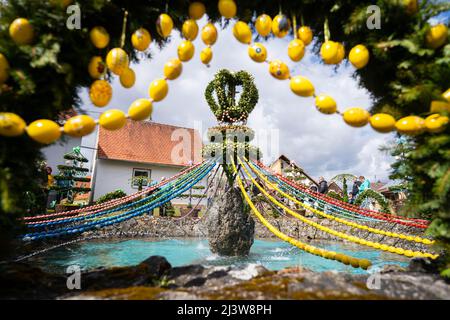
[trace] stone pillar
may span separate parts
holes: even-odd
[[[245,212],[244,207],[243,198],[240,191],[237,187],[232,188],[216,197],[212,206],[206,220],[206,224],[208,232],[209,245],[212,252],[225,256],[243,256],[248,255],[254,240],[255,223],[250,212]]]

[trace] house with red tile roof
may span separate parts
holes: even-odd
[[[120,189],[129,195],[138,191],[137,177],[143,177],[152,182],[159,182],[164,178],[168,178],[183,170],[188,166],[202,161],[201,153],[202,141],[199,132],[191,128],[186,128],[147,121],[138,121],[128,120],[125,126],[119,130],[111,131],[99,128],[96,151],[94,158],[92,185],[93,193],[92,198],[95,200],[107,193]],[[176,203],[186,203],[186,197],[172,201]]]
[[[308,174],[304,170],[304,169],[299,166],[293,161],[284,155],[280,155],[280,156],[268,166],[276,173],[292,179],[299,183],[309,187],[314,185],[318,188],[318,183]]]

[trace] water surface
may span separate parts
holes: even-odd
[[[278,270],[288,267],[302,266],[319,272],[334,270],[339,272],[362,273],[367,271],[353,268],[334,261],[324,259],[304,252],[285,242],[274,240],[256,240],[248,257],[221,257],[210,252],[207,239],[192,239],[142,240],[136,240],[112,241],[108,240],[83,242],[58,248],[32,258],[29,262],[33,262],[38,266],[49,271],[64,272],[69,265],[79,265],[83,270],[87,270],[101,267],[128,266],[135,265],[153,255],[164,256],[174,266],[180,266],[190,264],[200,264],[208,266],[241,265],[252,263],[260,264],[271,270]],[[344,253],[359,258],[365,258],[371,260],[375,269],[387,264],[407,265],[408,259],[392,254],[378,251],[365,247],[328,241],[311,243],[321,248]]]

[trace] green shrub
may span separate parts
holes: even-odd
[[[328,196],[337,200],[343,201],[344,200],[342,196],[334,191],[329,191],[327,194]]]
[[[95,204],[99,204],[115,199],[122,198],[120,197],[125,197],[127,194],[122,190],[118,189],[118,190],[111,192],[108,193],[100,197],[95,203]]]

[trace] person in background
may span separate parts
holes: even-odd
[[[52,175],[52,168],[48,166],[46,167],[47,177],[47,187],[51,187],[54,183],[54,177]]]
[[[46,208],[50,209],[54,209],[55,206],[59,200],[59,196],[57,191],[52,189],[51,187],[55,184],[55,180],[52,174],[52,168],[48,166],[45,169],[45,170],[47,174],[47,184],[45,190],[47,198],[46,204]]]
[[[359,192],[357,193],[361,193],[367,189],[371,188],[370,187],[370,181],[363,176],[361,176],[360,175],[359,180],[361,183],[361,185],[359,187]]]
[[[361,186],[362,182],[358,180],[359,179],[355,177],[353,181],[352,191],[351,192],[350,203],[353,204],[356,199],[357,196],[359,192],[359,187]]]
[[[322,194],[326,194],[328,191],[328,185],[326,180],[322,177],[320,177],[319,180],[319,185],[318,192]]]
[[[310,206],[313,206],[311,207],[316,208],[318,203],[316,202],[318,201],[314,201],[312,197],[307,199],[306,200]],[[316,193],[317,191],[318,193],[318,189],[317,186],[313,183],[312,182],[309,188],[311,190]]]

